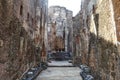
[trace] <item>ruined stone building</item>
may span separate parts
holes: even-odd
[[[72,23],[73,25],[72,20],[72,11],[68,10],[64,7],[56,6],[52,6],[49,8],[48,15],[48,40],[49,40],[48,42],[49,50],[52,50],[59,51],[57,50],[62,51],[62,50],[65,51],[63,50],[68,51],[72,51]]]
[[[0,80],[13,80],[20,79],[24,73],[26,71],[30,68],[37,65],[42,59],[43,57],[44,59],[46,46],[45,47],[47,36],[45,33],[46,33],[47,21],[48,1],[46,0],[0,0]]]
[[[92,73],[95,78],[95,80],[119,80],[120,78],[120,56],[119,39],[120,41],[119,32],[120,12],[120,1],[118,0],[81,0],[81,10],[73,19],[73,51],[76,51],[74,57],[74,63],[77,64],[86,64],[92,68]],[[79,29],[76,29],[77,28]]]
[[[24,74],[26,72],[32,67],[36,66],[41,63],[43,62],[47,62],[47,52],[50,51],[62,51],[74,53],[72,55],[73,59],[72,61],[74,65],[78,65],[85,64],[91,68],[91,73],[95,80],[120,80],[120,0],[81,0],[81,9],[76,16],[73,17],[73,12],[69,10],[64,7],[56,6],[51,6],[48,10],[48,0],[0,0],[0,80],[20,80]]]

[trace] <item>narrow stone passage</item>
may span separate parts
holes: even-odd
[[[0,80],[34,80],[36,77],[36,80],[82,80],[82,78],[85,80],[120,80],[120,0],[0,0]],[[73,10],[77,10],[77,12],[74,16],[75,11]]]
[[[48,69],[40,73],[36,79],[34,80],[82,80],[81,76],[80,75],[80,69],[77,67],[48,67]]]

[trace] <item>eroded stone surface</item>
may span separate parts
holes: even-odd
[[[34,66],[37,65],[41,58],[40,59],[40,54],[43,52],[45,52],[43,46],[45,37],[44,36],[45,34],[45,28],[47,12],[47,0],[8,0],[0,0],[0,80],[15,80],[20,78],[26,70],[30,69],[29,68]],[[44,39],[42,38],[44,37]],[[40,48],[42,49],[39,49]]]
[[[81,0],[81,10],[78,14],[74,19],[74,23],[75,23],[73,27],[76,27],[80,29],[81,31],[82,32],[77,31],[75,31],[74,35],[78,35],[73,37],[74,39],[74,49],[75,53],[76,53],[74,57],[75,59],[74,61],[79,64],[78,61],[78,60],[82,62],[82,64],[86,64],[90,66],[92,70],[92,74],[94,75],[95,79],[96,80],[119,80],[120,76],[120,66],[119,47],[117,43],[118,40],[119,42],[119,10],[120,12],[119,7],[120,1],[116,0]],[[78,23],[78,21],[76,20],[80,20],[81,22],[82,23]],[[75,38],[76,40],[78,42],[75,42]],[[79,19],[76,18],[80,17],[79,18]],[[78,25],[80,24],[80,26]],[[76,30],[76,28],[74,29]],[[116,31],[117,29],[117,33]],[[78,43],[79,41],[79,45]],[[76,59],[77,57],[77,61]],[[79,47],[81,48],[78,48]]]

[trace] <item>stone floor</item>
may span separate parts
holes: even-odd
[[[68,61],[51,61],[51,63],[48,62],[48,65],[51,66],[73,66],[71,62],[70,64]]]
[[[48,69],[46,70],[41,72],[35,80],[82,80],[82,79],[79,73],[80,73],[80,69],[77,67],[48,67]]]

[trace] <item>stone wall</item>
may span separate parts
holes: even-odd
[[[74,59],[74,64],[80,64],[82,62],[84,64],[88,63],[86,62],[87,60],[87,56],[86,58],[88,51],[89,38],[89,34],[88,27],[85,27],[87,24],[84,23],[83,14],[83,13],[81,10],[73,19],[73,45]],[[83,56],[85,57],[82,57]]]
[[[73,45],[72,47],[73,43],[73,22],[72,18],[73,16],[73,12],[69,10],[67,10],[67,28],[65,30],[66,34],[65,32],[66,36],[65,34],[66,38],[66,44],[67,42],[66,47],[67,45],[66,51],[71,52],[72,52],[72,49]]]
[[[44,41],[45,30],[47,11],[47,0],[0,0],[0,79],[3,80],[13,80],[20,79],[20,78],[24,73],[26,71],[31,67],[36,66],[39,62],[40,64],[42,50],[43,51],[45,52],[45,51],[43,46],[45,42]]]
[[[81,22],[83,23],[76,27],[81,27],[81,28],[79,29],[83,31],[80,33],[79,34],[83,36],[79,36],[81,39],[79,43],[83,45],[76,51],[77,53],[79,49],[81,51],[77,54],[79,54],[81,58],[79,60],[78,58],[78,63],[81,59],[81,63],[90,66],[92,70],[92,74],[95,78],[95,80],[119,80],[120,76],[120,62],[119,51],[119,47],[117,43],[117,36],[118,38],[119,41],[119,35],[118,37],[116,33],[116,29],[118,34],[119,29],[118,28],[119,24],[118,17],[119,11],[117,7],[116,3],[119,4],[117,0],[111,1],[113,0],[84,0],[82,2],[81,15],[80,13],[78,14],[82,16],[82,20],[81,18],[79,19],[83,21]],[[76,57],[79,55],[75,55]],[[74,24],[76,22],[75,20]],[[76,32],[75,36],[77,34]],[[83,28],[83,30],[81,29],[82,28]],[[77,23],[76,24],[77,26]]]
[[[81,62],[80,57],[81,59],[81,56],[80,49],[81,51],[80,47],[81,49],[80,36],[80,31],[82,27],[81,24],[82,26],[82,22],[79,20],[82,19],[81,14],[80,16],[80,12],[74,17],[73,18],[73,51],[74,55],[73,53],[74,64],[80,64]]]
[[[49,9],[48,14],[49,18],[48,16],[48,23],[49,31],[48,33],[49,37],[48,35],[49,39],[49,47],[51,47],[50,51],[51,50],[64,50],[65,48],[65,51],[69,51],[67,50],[70,49],[72,45],[72,43],[71,45],[72,40],[70,40],[72,35],[73,34],[69,32],[72,32],[72,11],[67,10],[65,7],[55,6],[51,6]]]
[[[120,11],[120,1],[118,0],[112,0],[113,4],[114,15],[115,19],[116,26],[117,38],[119,42],[120,40],[120,13],[119,15]]]

